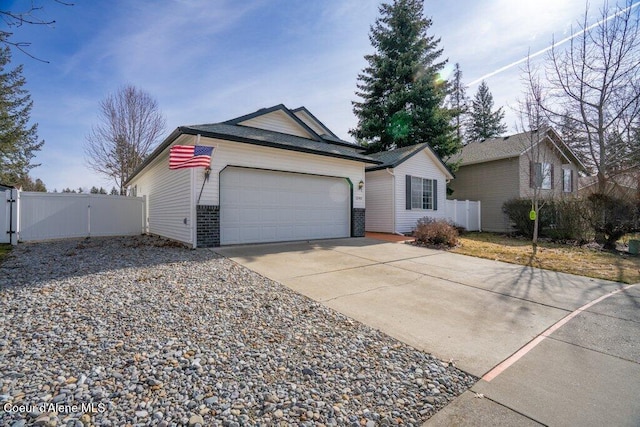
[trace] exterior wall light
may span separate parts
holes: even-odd
[[[359,180],[361,181],[358,184],[358,189],[361,190],[362,190],[363,186],[364,188],[364,184],[363,180]]]

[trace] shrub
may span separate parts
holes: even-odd
[[[630,201],[603,194],[596,193],[590,195],[587,200],[589,206],[588,219],[597,236],[602,236],[602,242],[606,249],[615,249],[616,242],[626,234],[639,230],[638,213],[639,207]]]
[[[456,245],[458,241],[458,231],[455,226],[444,220],[438,220],[427,217],[418,220],[414,235],[418,243],[431,245],[452,247]]]
[[[584,199],[569,199],[567,200],[555,200],[551,202],[549,206],[544,206],[549,208],[552,218],[552,222],[548,229],[543,229],[543,234],[555,240],[574,240],[581,244],[585,243],[591,238],[593,234],[585,212],[588,210],[587,203]]]
[[[511,199],[503,204],[503,211],[508,217],[512,223],[516,233],[531,238],[533,237],[534,225],[534,221],[530,220],[529,214],[532,209],[532,204],[530,199]],[[544,202],[546,205],[538,211],[539,219],[539,236],[544,235],[543,230],[548,229],[553,223],[553,215],[550,208],[548,209],[548,202],[540,201],[540,205]]]

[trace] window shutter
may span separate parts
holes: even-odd
[[[551,183],[550,188],[553,189],[554,189],[554,165],[552,164],[550,164],[550,179]]]
[[[432,180],[433,186],[433,210],[437,210],[438,208],[438,196],[437,187],[438,182],[437,179],[433,179],[435,180]]]
[[[530,188],[535,188],[534,183],[535,185],[535,165],[533,161],[530,161],[530,172],[529,174],[530,178],[529,182]]]
[[[411,177],[410,175],[406,175],[406,210],[411,210]]]

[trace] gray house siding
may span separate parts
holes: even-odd
[[[517,157],[464,166],[461,166],[455,174],[455,179],[451,181],[450,186],[453,192],[449,199],[462,199],[479,200],[482,204],[482,230],[497,232],[506,232],[511,229],[509,221],[502,212],[502,207],[505,201],[520,196],[518,182],[520,163]]]
[[[531,179],[531,162],[543,162],[552,164],[553,174],[552,189],[540,189],[540,196],[543,198],[557,198],[576,197],[578,194],[578,174],[576,165],[572,163],[568,163],[567,159],[560,157],[558,151],[546,144],[540,146],[540,150],[533,155],[527,153],[520,156],[519,193],[519,197],[525,198],[531,197],[532,191],[530,179]],[[568,169],[572,171],[572,192],[565,192],[563,186],[563,169]]]

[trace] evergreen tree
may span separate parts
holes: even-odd
[[[98,192],[100,194],[106,195],[107,194],[106,190],[102,187],[101,186]]]
[[[24,191],[43,192],[47,191],[46,187],[43,181],[39,177],[35,181],[28,175],[24,175],[16,184],[16,186],[21,188]]]
[[[111,188],[110,195],[118,195],[120,194],[118,190],[117,190],[115,186]]]
[[[11,53],[9,47],[3,45],[0,49],[0,182],[12,185],[18,185],[28,177],[29,170],[39,165],[31,163],[36,151],[40,150],[44,142],[38,140],[37,129],[37,124],[29,124],[31,111],[33,103],[28,92],[24,87],[26,81],[22,74],[22,64],[10,71]],[[0,33],[0,42],[5,36]]]
[[[494,104],[493,97],[486,82],[482,81],[472,102],[467,133],[467,142],[478,140],[491,138],[499,136],[507,130],[507,126],[503,122],[505,114],[501,107],[493,111]]]
[[[353,102],[353,110],[358,119],[357,127],[349,131],[359,142],[368,147],[370,152],[428,142],[441,157],[447,157],[460,149],[451,121],[452,113],[443,106],[449,85],[438,76],[447,61],[438,61],[443,51],[438,47],[440,40],[426,33],[433,21],[424,17],[423,0],[395,0],[390,4],[382,4],[379,9],[381,15],[371,28],[369,37],[376,53],[364,56],[368,64],[359,75],[356,94],[361,100]]]
[[[462,72],[459,63],[454,64],[454,71],[449,98],[449,104],[452,111],[453,117],[452,123],[455,127],[457,137],[459,141],[463,141],[464,127],[469,110],[468,106],[469,100],[466,94],[466,87],[462,81]]]

